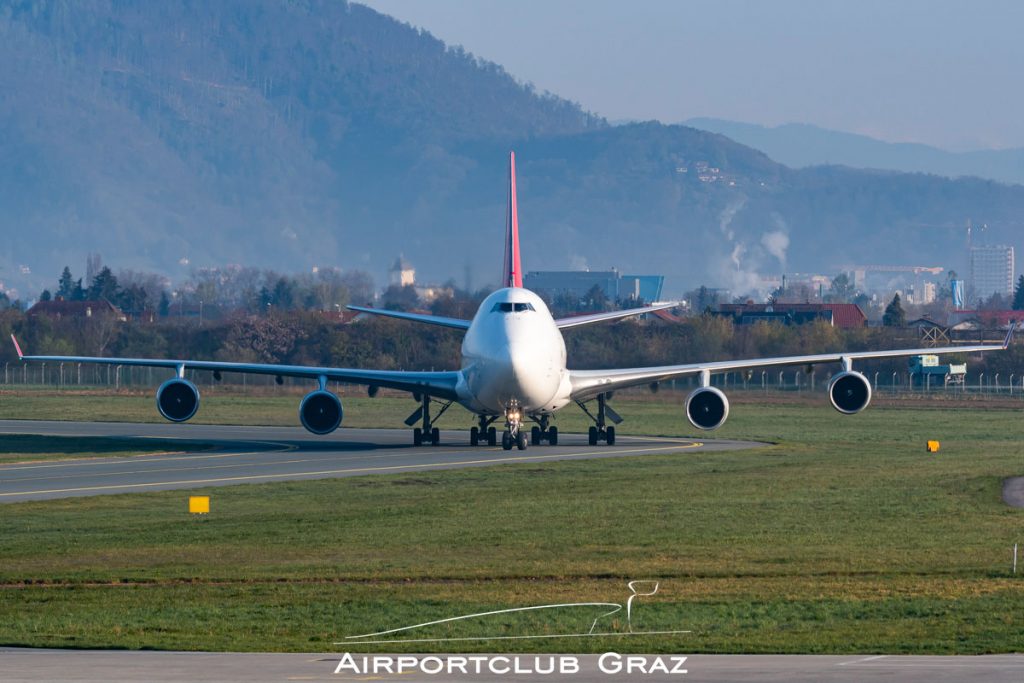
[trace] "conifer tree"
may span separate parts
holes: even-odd
[[[883,317],[883,324],[888,327],[901,327],[905,325],[905,313],[902,307],[898,292],[885,310]]]
[[[1024,275],[1020,275],[1015,288],[1012,306],[1012,310],[1024,310]]]

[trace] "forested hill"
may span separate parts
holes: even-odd
[[[702,282],[742,290],[758,271],[819,270],[850,261],[931,261],[959,268],[960,233],[933,227],[988,221],[994,238],[1016,239],[1017,216],[1024,216],[1024,189],[981,182],[833,169],[791,170],[719,135],[654,123],[615,127],[567,100],[536,92],[497,66],[360,5],[334,0],[241,0],[153,2],[142,0],[0,0],[0,235],[0,280],[31,298],[67,264],[79,271],[88,252],[98,252],[114,267],[156,270],[178,278],[197,266],[238,263],[296,271],[323,264],[365,269],[379,277],[401,251],[428,281],[471,276],[475,287],[496,280],[503,223],[507,150],[514,147],[519,155],[520,207],[526,269],[589,267],[667,273],[671,289]]]

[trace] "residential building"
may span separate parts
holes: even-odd
[[[832,326],[847,329],[865,326],[868,318],[857,304],[827,303],[805,303],[801,304],[777,303],[773,304],[720,304],[718,315],[731,316],[736,324],[753,324],[760,321],[777,322],[784,324],[801,324],[818,320],[826,321]]]

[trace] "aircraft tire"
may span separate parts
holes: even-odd
[[[434,427],[431,431],[431,444],[434,446],[440,446],[440,437],[439,428]]]
[[[495,427],[490,427],[487,431],[487,442],[489,446],[497,446],[497,435]]]
[[[598,431],[595,426],[591,426],[588,431],[588,444],[593,446],[597,445],[598,441]]]
[[[557,427],[551,426],[548,431],[548,441],[549,445],[553,446],[557,446],[558,440],[558,431]]]
[[[423,433],[421,428],[418,427],[413,429],[413,440],[414,446],[422,446],[423,440]]]
[[[615,427],[608,427],[606,430],[606,435],[605,439],[606,441],[606,445],[611,446],[615,445]]]
[[[531,445],[540,445],[542,437],[540,427],[534,426],[531,430],[531,434],[530,441]]]
[[[511,450],[513,445],[511,436],[510,432],[506,430],[502,435],[502,448],[505,450]]]
[[[525,432],[519,431],[517,435],[516,441],[516,445],[518,450],[522,451],[527,449],[528,442]]]
[[[475,447],[479,445],[480,437],[480,432],[479,428],[474,426],[470,431],[470,444]]]

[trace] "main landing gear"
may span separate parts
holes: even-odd
[[[425,442],[435,446],[440,445],[440,430],[432,425],[452,404],[451,400],[443,403],[437,415],[430,417],[430,404],[432,400],[428,395],[414,395],[414,398],[422,403],[404,422],[410,426],[422,421],[422,426],[413,428],[413,442],[415,446],[422,446]]]
[[[506,428],[502,435],[502,448],[505,450],[511,450],[514,446],[520,450],[525,450],[527,447],[527,438],[525,433],[522,429],[522,414],[517,402],[512,402],[505,411]]]
[[[615,426],[606,426],[606,420],[610,420],[616,425],[624,420],[606,403],[611,394],[600,394],[597,398],[598,407],[596,416],[590,412],[584,403],[576,401],[577,405],[594,421],[595,425],[590,427],[588,431],[588,442],[590,446],[598,445],[599,441],[603,441],[610,446],[615,444]]]
[[[531,434],[530,441],[531,445],[541,445],[543,441],[547,441],[550,445],[555,446],[558,442],[558,430],[556,426],[549,426],[549,416],[545,415],[532,418],[539,424],[531,428]]]
[[[497,443],[497,437],[496,428],[490,425],[497,420],[497,416],[492,416],[480,415],[478,419],[480,425],[472,427],[470,431],[470,442],[471,446],[478,446],[483,442],[490,446],[495,446]]]

